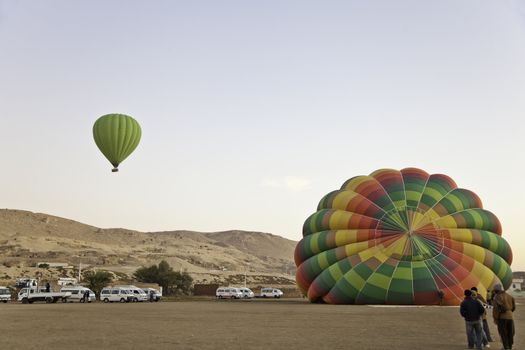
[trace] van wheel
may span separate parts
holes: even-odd
[[[3,303],[7,303],[7,300],[3,300]]]
[[[63,303],[67,303],[67,298],[63,298],[61,299]]]
[[[45,302],[48,303],[52,303],[53,302],[53,298],[49,297],[46,297]]]
[[[28,299],[27,298],[23,298],[22,300],[22,304],[28,304]]]
[[[121,303],[125,303],[127,301],[123,298],[121,298],[120,301]]]
[[[103,301],[104,303],[108,303],[109,301],[108,297],[107,299],[106,297]]]

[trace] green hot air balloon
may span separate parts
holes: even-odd
[[[117,172],[119,164],[123,161],[133,152],[140,142],[141,134],[141,128],[137,121],[128,115],[120,114],[108,114],[101,117],[94,123],[93,130],[93,136],[96,144],[100,150],[113,166],[112,172]]]

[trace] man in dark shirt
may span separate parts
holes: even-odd
[[[465,319],[467,339],[469,348],[482,349],[482,340],[483,336],[482,329],[482,316],[485,312],[484,308],[480,302],[472,297],[472,290],[465,290],[464,292],[465,298],[460,305],[460,312],[461,316]]]

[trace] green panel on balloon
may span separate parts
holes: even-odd
[[[425,187],[426,181],[421,179],[413,178],[408,178],[404,177],[405,185],[405,189],[407,205],[408,206],[416,208],[420,200]]]
[[[389,279],[394,274],[395,270],[395,266],[390,265],[390,264],[386,262],[377,268],[376,273],[386,277]]]
[[[434,280],[432,275],[426,266],[422,267],[414,268],[413,273],[413,284],[414,292],[420,292],[437,290]]]
[[[386,302],[390,304],[413,304],[412,282],[407,280],[399,280],[393,279],[387,294]]]
[[[412,280],[413,277],[411,268],[410,263],[404,261],[400,261],[394,273],[393,277],[397,279],[410,280]]]
[[[478,234],[480,238],[480,245],[483,247],[493,251],[497,251],[498,246],[496,238],[492,239],[491,240],[491,236],[497,237],[496,236],[485,231],[478,231]]]
[[[407,194],[407,206],[416,208],[419,202],[419,200],[421,197],[421,193],[414,191],[407,191],[406,196]]]
[[[356,299],[356,303],[369,304],[379,304],[384,303],[386,297],[387,291],[386,289],[378,287],[367,282],[358,295]]]
[[[440,204],[446,209],[447,213],[453,213],[459,210],[462,210],[462,204],[457,202],[457,198],[449,197],[445,197],[438,203]]]

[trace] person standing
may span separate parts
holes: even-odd
[[[90,302],[89,298],[90,294],[90,291],[89,290],[85,290],[84,293],[83,298],[84,296],[84,302],[86,303]]]
[[[515,310],[515,301],[513,297],[508,294],[503,290],[501,285],[496,285],[493,289],[495,294],[492,301],[493,307],[493,316],[495,324],[497,324],[499,334],[505,350],[511,350],[513,345],[513,340],[515,332],[513,317],[513,313]]]
[[[485,309],[485,311],[482,317],[482,322],[484,334],[483,341],[483,345],[486,347],[490,347],[489,342],[493,342],[487,320],[487,312]],[[473,292],[472,295],[474,298],[481,302],[484,307],[487,308],[489,305],[485,299],[482,295],[478,293],[478,291],[477,287],[472,287],[471,290]]]
[[[470,348],[482,349],[482,340],[483,336],[482,323],[481,319],[483,314],[485,310],[481,303],[477,300],[472,297],[472,291],[467,289],[463,292],[465,297],[460,306],[460,312],[461,316],[465,319],[466,331],[468,346]]]

